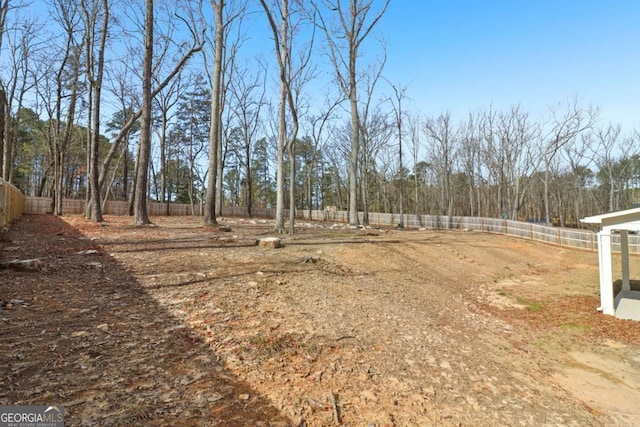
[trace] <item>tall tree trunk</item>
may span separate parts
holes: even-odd
[[[313,189],[312,182],[312,168],[311,161],[308,165],[307,178],[308,203],[308,214],[309,220],[313,220],[312,214],[313,206],[313,200],[312,193]]]
[[[295,231],[296,200],[295,199],[296,193],[295,188],[296,184],[295,180],[296,172],[295,149],[295,144],[292,140],[288,145],[288,152],[290,159],[290,170],[289,201],[289,235],[293,235]]]
[[[285,203],[284,192],[285,177],[284,156],[286,141],[286,122],[285,118],[286,98],[286,82],[281,80],[280,85],[280,91],[278,105],[278,136],[277,145],[276,176],[276,199],[275,230],[280,233],[284,233],[284,207]]]
[[[402,108],[401,103],[404,90],[400,90],[394,87],[397,96],[398,106],[398,113],[397,122],[398,132],[399,154],[399,200],[400,210],[399,208],[400,220],[399,225],[401,228],[404,227],[404,174],[402,152]]]
[[[357,100],[356,83],[356,51],[350,54],[350,67],[349,71],[350,89],[349,97],[351,112],[351,125],[352,129],[351,140],[351,149],[349,163],[349,224],[355,226],[359,225],[357,206],[357,188],[358,162],[360,143],[359,121]]]
[[[123,170],[123,174],[122,191],[121,196],[123,200],[127,200],[128,196],[128,188],[129,170],[128,166],[129,158],[129,141],[128,143],[129,136],[127,135],[125,144],[123,148],[124,156]]]
[[[138,144],[138,148],[134,168],[132,180],[132,189],[129,194],[128,201],[128,216],[134,216],[135,198],[136,191],[137,185],[137,181],[139,173],[140,147]]]
[[[89,219],[95,222],[102,222],[103,220],[101,206],[101,194],[98,183],[99,173],[99,141],[100,139],[99,128],[100,116],[100,88],[96,86],[94,94],[93,120],[94,126],[92,127],[91,146],[90,150],[91,162],[89,181],[89,185],[91,189],[91,196],[89,200],[90,210],[90,214]]]
[[[5,142],[5,128],[6,120],[5,116],[7,100],[5,90],[0,86],[0,167],[2,167],[2,172],[4,169],[4,160],[5,156],[4,152]],[[0,175],[4,180],[4,172]],[[0,26],[0,30],[2,29]]]
[[[218,107],[219,111],[218,126],[217,146],[216,191],[217,198],[216,209],[216,215],[221,218],[222,215],[222,209],[224,205],[225,196],[224,191],[224,171],[226,156],[226,149],[224,149],[222,118],[222,81],[220,84],[219,102]],[[221,78],[222,80],[222,73]]]
[[[0,102],[2,110],[2,140],[3,144],[2,149],[2,177],[5,181],[10,182],[12,181],[11,177],[12,155],[12,122],[10,109],[8,107],[8,99],[4,90],[0,89]]]
[[[5,29],[6,17],[9,10],[9,0],[0,0],[0,49],[1,51]],[[0,164],[2,164],[1,161]]]
[[[160,199],[161,203],[166,204],[166,210],[165,214],[168,215],[169,209],[169,201],[167,195],[167,165],[166,142],[166,111],[163,111],[162,118],[161,132],[160,141],[160,164],[161,170]]]
[[[549,197],[549,167],[548,162],[545,163],[544,182],[544,196],[545,222],[546,226],[550,226],[551,224],[550,206]]]
[[[220,112],[220,96],[221,84],[222,62],[224,51],[224,31],[223,18],[224,0],[210,0],[214,10],[215,20],[215,38],[214,65],[212,78],[211,99],[211,120],[209,136],[210,143],[209,154],[207,189],[205,207],[205,213],[203,219],[204,225],[217,225],[216,214],[216,199],[218,164],[221,160],[218,157],[220,142],[221,115]]]
[[[358,193],[358,167],[360,144],[360,123],[358,110],[357,83],[358,78],[356,64],[361,44],[366,38],[385,12],[390,0],[385,1],[380,11],[367,23],[367,16],[372,10],[373,0],[349,0],[348,12],[344,9],[341,1],[326,1],[326,6],[329,11],[336,14],[336,27],[325,26],[324,20],[320,14],[321,25],[326,35],[332,61],[336,73],[336,77],[341,90],[349,98],[351,118],[351,149],[348,168],[349,180],[349,225],[358,225],[357,197]],[[343,41],[347,52],[344,52],[341,48]]]
[[[146,0],[144,61],[143,64],[142,95],[143,95],[138,163],[134,205],[134,223],[137,227],[151,223],[147,211],[147,193],[148,175],[151,147],[151,119],[152,97],[151,89],[152,75],[153,47],[153,33],[154,19],[153,0]]]
[[[92,91],[92,105],[90,135],[90,147],[89,154],[90,158],[89,169],[89,183],[90,195],[86,214],[88,218],[95,222],[103,222],[101,206],[101,193],[99,183],[99,158],[100,124],[101,94],[103,79],[104,61],[109,22],[109,7],[108,0],[102,0],[101,5],[102,11],[88,10],[83,2],[82,5],[85,18],[85,51],[87,75]],[[101,14],[102,24],[97,54],[95,59],[94,33],[98,14]]]
[[[86,188],[85,201],[86,206],[85,217],[89,218],[89,201],[91,197],[91,187],[89,183],[89,176],[91,165],[91,131],[90,133],[91,126],[91,122],[93,103],[93,92],[92,87],[90,84],[88,88],[87,99],[87,103],[88,107],[87,114],[88,119],[87,120],[86,147],[85,146],[86,158],[86,162],[87,180],[85,184]]]
[[[248,217],[252,217],[253,193],[253,188],[251,155],[250,148],[251,148],[250,137],[247,133],[245,128],[245,177],[247,197],[246,196],[247,206],[247,211]]]
[[[369,225],[369,207],[370,203],[369,198],[369,155],[367,145],[367,137],[363,135],[362,140],[363,150],[362,148],[361,172],[360,174],[361,178],[360,182],[363,214],[363,225]]]
[[[287,147],[286,107],[287,103],[287,96],[290,89],[287,80],[287,72],[289,64],[288,57],[290,53],[288,40],[289,8],[288,0],[282,0],[280,6],[280,17],[281,19],[279,31],[275,22],[274,17],[269,7],[264,0],[260,0],[267,17],[272,30],[279,67],[280,87],[278,102],[278,133],[277,144],[276,197],[275,230],[280,233],[284,233],[284,214],[285,196],[284,189],[285,179],[284,154]],[[296,159],[291,159],[294,163]],[[294,180],[295,176],[290,178]]]
[[[75,119],[75,115],[77,96],[77,91],[80,65],[78,52],[74,52],[73,61],[73,77],[71,83],[71,92],[69,101],[68,112],[63,136],[57,138],[54,152],[56,167],[54,174],[55,178],[54,189],[55,201],[53,209],[54,215],[63,215],[63,179],[65,160],[65,154],[71,143]]]

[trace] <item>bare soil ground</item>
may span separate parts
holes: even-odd
[[[152,218],[156,226],[135,228],[127,217],[107,217],[105,224],[92,224],[80,217],[25,216],[0,235],[0,261],[38,258],[41,263],[0,270],[0,404],[63,404],[68,426],[142,425],[147,426],[329,426],[339,424],[353,426],[559,426],[640,425],[640,322],[624,321],[599,314],[597,255],[498,235],[406,230],[353,230],[336,224],[300,223],[296,237],[283,237],[283,249],[258,248],[255,240],[273,235],[272,224],[261,220],[222,219],[231,232],[202,227],[197,218]],[[632,277],[640,276],[639,258],[632,258]]]

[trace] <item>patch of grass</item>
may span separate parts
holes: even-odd
[[[496,293],[501,296],[506,297],[508,295],[506,291],[502,289],[499,288],[495,290]]]
[[[566,322],[559,325],[559,327],[567,330],[579,332],[586,332],[590,330],[591,330],[591,326],[587,324],[575,322],[576,321],[569,321],[571,322]]]
[[[520,297],[516,299],[518,303],[524,305],[526,309],[527,310],[536,313],[541,311],[546,307],[546,303],[539,301],[531,300],[526,298]]]

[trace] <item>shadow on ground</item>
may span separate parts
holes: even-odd
[[[289,425],[289,421],[268,401],[224,368],[218,357],[189,327],[172,316],[148,295],[131,273],[78,231],[59,218],[42,215],[27,215],[12,225],[9,231],[0,235],[0,260],[39,258],[44,264],[23,270],[0,269],[0,405],[64,405],[66,425],[202,426]]]

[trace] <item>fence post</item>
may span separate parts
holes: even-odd
[[[4,194],[5,192],[5,188],[3,180],[0,177],[0,227],[3,227],[5,224],[5,213],[7,209],[6,202]]]
[[[558,241],[558,245],[561,246],[562,246],[562,244],[561,229],[559,228],[557,229]]]

